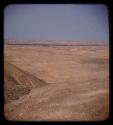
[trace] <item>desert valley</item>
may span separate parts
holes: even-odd
[[[4,115],[7,120],[28,121],[95,121],[106,120],[109,116],[109,45],[99,44],[74,44],[70,45],[64,44],[63,45],[59,44],[16,44],[4,44],[4,100]]]

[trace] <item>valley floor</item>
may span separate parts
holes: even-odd
[[[95,45],[89,46],[42,46],[34,45],[36,46],[18,45],[4,45],[4,62],[8,62],[13,66],[18,67],[14,70],[10,66],[6,68],[7,77],[5,77],[6,83],[10,79],[11,81],[13,77],[13,81],[7,83],[12,85],[17,84],[22,86],[27,85],[31,86],[30,92],[18,97],[18,99],[10,100],[10,102],[4,104],[4,114],[7,120],[42,121],[68,121],[66,120],[73,121],[93,121],[104,120],[109,117],[109,47],[105,45],[103,46],[93,46]],[[43,86],[38,86],[39,82],[43,82]],[[23,75],[25,80],[22,81],[21,77],[19,77]]]

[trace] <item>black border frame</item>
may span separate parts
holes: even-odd
[[[15,122],[16,123],[18,122],[23,123],[28,122],[26,123],[31,123],[33,122],[25,121],[7,121],[9,120],[5,119],[4,112],[4,90],[3,92],[4,88],[4,68],[3,70],[4,64],[4,10],[7,5],[12,4],[103,4],[107,6],[109,13],[109,57],[110,55],[109,62],[109,82],[110,88],[109,86],[110,92],[110,111],[109,109],[110,113],[109,118],[103,121],[79,121],[81,122],[75,121],[59,121],[62,122],[67,122],[71,123],[73,122],[82,124],[81,123],[110,123],[111,125],[112,121],[112,103],[111,99],[112,87],[111,80],[112,82],[111,77],[111,71],[112,65],[111,67],[112,62],[111,57],[111,45],[112,47],[111,42],[111,8],[112,8],[111,6],[112,2],[110,3],[111,2],[107,0],[107,1],[98,0],[90,2],[88,1],[75,1],[71,0],[68,2],[58,1],[50,2],[52,1],[47,2],[43,1],[39,1],[37,2],[33,0],[29,1],[21,0],[5,0],[7,1],[3,0],[5,1],[0,2],[0,15],[1,21],[0,25],[1,23],[0,30],[1,33],[0,40],[1,38],[0,45],[1,54],[0,67],[1,65],[0,70],[1,68],[0,75],[0,79],[2,84],[0,84],[0,90],[1,88],[0,93],[1,97],[2,97],[0,101],[1,101],[0,106],[0,119],[2,119],[2,122],[5,123],[11,123]],[[37,123],[42,123],[42,122],[38,122],[37,120]],[[51,122],[56,122],[54,121],[53,121]],[[33,123],[35,122],[34,120]],[[46,121],[42,121],[44,122]]]

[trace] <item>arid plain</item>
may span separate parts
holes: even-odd
[[[36,121],[95,121],[106,120],[109,116],[109,46],[107,45],[65,45],[61,46],[61,45],[15,45],[11,45],[5,44],[4,47],[4,100],[5,98],[4,105],[4,114],[7,120]]]

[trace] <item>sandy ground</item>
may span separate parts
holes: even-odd
[[[9,63],[17,67],[23,71],[29,73],[36,78],[44,81],[47,85],[40,87],[36,87],[32,89],[29,93],[22,96],[20,98],[4,104],[4,114],[7,120],[43,121],[65,121],[69,120],[76,121],[91,121],[106,120],[109,116],[109,46],[43,46],[17,45],[4,45],[4,60]],[[24,85],[24,81],[21,83]],[[18,72],[17,75],[18,77]],[[17,77],[12,77],[15,78]]]

